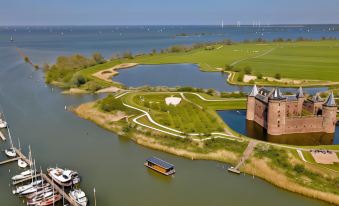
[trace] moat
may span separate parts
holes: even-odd
[[[324,145],[339,144],[339,126],[336,126],[336,134],[317,133],[297,134],[279,135],[273,136],[275,135],[268,135],[264,128],[263,128],[258,124],[253,121],[246,120],[246,110],[228,110],[226,111],[218,111],[218,113],[223,120],[227,124],[234,130],[244,135],[260,140],[283,144],[298,145],[306,146],[307,145]]]

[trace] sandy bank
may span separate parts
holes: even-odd
[[[113,77],[113,76],[118,74],[117,70],[120,69],[133,67],[139,64],[137,63],[122,63],[124,64],[120,64],[108,69],[102,70],[91,75],[107,82],[113,82],[111,78]]]

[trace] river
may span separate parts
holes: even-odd
[[[279,189],[257,178],[250,176],[238,176],[226,172],[227,165],[212,161],[193,161],[143,147],[125,138],[118,137],[114,134],[103,129],[88,121],[81,119],[64,109],[65,105],[76,105],[99,98],[100,96],[92,95],[70,96],[61,94],[59,89],[45,85],[41,71],[36,71],[22,60],[12,44],[7,43],[9,31],[14,32],[13,28],[0,28],[0,98],[1,110],[5,112],[16,145],[19,137],[25,153],[30,145],[38,166],[44,169],[57,165],[61,167],[74,169],[80,172],[82,179],[81,187],[88,195],[93,206],[93,188],[96,188],[98,205],[128,206],[133,205],[144,206],[155,205],[160,203],[165,206],[174,205],[241,205],[299,205],[303,206],[326,205],[326,203],[308,198]],[[122,51],[127,48],[136,51],[149,51],[153,48],[160,48],[177,42],[190,43],[194,42],[190,38],[174,39],[171,34],[160,38],[150,38],[161,34],[155,31],[141,36],[125,28],[121,28],[124,38],[129,33],[133,43],[125,39],[108,38],[109,36],[100,37],[100,28],[73,28],[71,32],[69,28],[49,27],[33,28],[21,27],[16,29],[15,45],[25,51],[30,57],[34,63],[53,62],[57,55],[78,52],[87,54],[97,50],[108,56],[115,51]],[[17,164],[13,163],[0,167],[0,193],[1,205],[12,206],[25,205],[18,197],[11,194],[10,177],[19,171]],[[172,178],[164,177],[143,167],[144,160],[151,156],[157,156],[176,165],[177,174]],[[8,143],[0,143],[0,151],[9,147]],[[0,153],[1,160],[5,159],[4,153]],[[202,40],[197,37],[191,37],[196,41]],[[181,31],[179,26],[173,33]],[[59,31],[52,35],[50,30]],[[64,35],[60,35],[60,30],[64,31]],[[292,37],[290,31],[285,31]],[[315,35],[320,35],[318,30]]]

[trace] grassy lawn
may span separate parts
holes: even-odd
[[[206,111],[191,103],[184,100],[177,106],[170,105],[166,105],[165,100],[166,97],[175,96],[179,97],[181,95],[165,94],[157,94],[152,93],[148,94],[142,94],[134,95],[133,102],[144,108],[144,110],[149,111],[149,112],[156,122],[165,126],[187,133],[204,133],[206,134],[217,131],[222,132],[224,125],[220,123],[215,115],[210,112]]]

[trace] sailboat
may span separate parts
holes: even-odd
[[[16,157],[17,155],[15,150],[14,149],[14,148],[10,132],[9,128],[7,128],[10,141],[11,147],[10,149],[6,149],[5,152],[5,154],[9,157]]]
[[[14,42],[13,36],[11,36],[10,39],[11,42]]]

